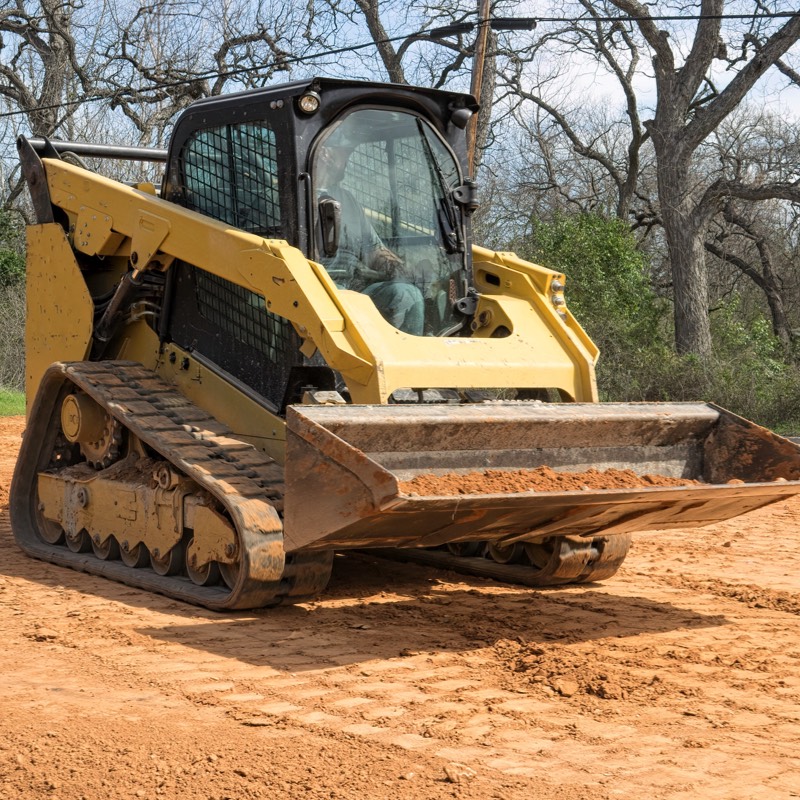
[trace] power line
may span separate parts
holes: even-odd
[[[382,44],[405,40],[418,34],[406,34],[399,36],[386,38],[303,56],[289,57],[258,67],[245,67],[223,72],[211,72],[201,73],[193,77],[164,83],[157,83],[148,87],[128,88],[125,93],[145,93],[149,91],[168,89],[213,79],[232,77],[265,69],[285,64],[291,64],[351,52],[355,52]],[[70,101],[39,106],[30,109],[6,112],[0,113],[0,118],[31,113],[104,100],[113,101],[124,93],[122,91],[111,95],[100,94]]]
[[[756,14],[680,15],[552,17],[520,18],[509,17],[480,20],[476,22],[460,23],[429,30],[379,39],[301,56],[287,57],[259,67],[244,67],[228,71],[200,73],[194,77],[142,87],[132,88],[112,94],[101,94],[20,110],[1,112],[0,119],[72,106],[78,106],[92,102],[113,101],[124,94],[141,93],[178,87],[213,79],[233,77],[257,72],[266,68],[309,61],[332,56],[356,52],[385,44],[416,38],[421,41],[434,41],[445,36],[468,33],[476,28],[487,24],[495,30],[533,30],[537,23],[556,23],[601,22],[605,23],[650,21],[654,22],[673,21],[785,19],[800,15],[800,11],[783,11],[779,12],[763,12]]]
[[[763,12],[758,14],[678,15],[622,16],[540,17],[528,17],[520,18],[510,17],[482,19],[476,22],[461,22],[432,29],[428,32],[433,38],[469,33],[477,27],[488,25],[492,30],[533,30],[539,22],[554,23],[603,22],[673,21],[726,20],[743,20],[785,18],[795,17],[799,12]]]
[[[688,21],[711,20],[749,20],[783,18],[790,18],[800,15],[800,11],[787,11],[783,12],[764,12],[757,14],[724,14],[714,15],[710,14],[698,15],[661,15],[639,16],[619,16],[597,17],[593,16],[575,17],[538,17],[538,22],[627,22],[650,21]]]

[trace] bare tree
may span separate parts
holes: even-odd
[[[158,4],[137,7],[129,17],[118,13],[104,52],[107,67],[97,94],[113,108],[120,108],[144,137],[162,133],[178,112],[198,98],[227,91],[264,85],[280,73],[287,73],[303,53],[314,47],[308,29],[308,17],[305,8],[299,13],[293,5],[263,0],[253,3],[242,0],[170,0]]]
[[[567,141],[574,157],[590,161],[612,181],[614,187],[616,216],[627,220],[632,213],[638,183],[642,148],[648,136],[640,118],[639,101],[634,82],[641,68],[640,43],[630,24],[606,21],[605,5],[578,0],[583,19],[558,24],[542,32],[534,46],[519,51],[500,80],[508,87],[520,110],[531,104],[546,115]],[[594,102],[570,86],[571,72],[575,62],[581,60],[614,77],[623,99],[624,124],[606,114],[605,127],[598,128],[596,119],[589,119]]]
[[[783,284],[778,268],[776,256],[773,250],[769,228],[758,219],[752,208],[746,210],[730,199],[725,205],[722,216],[725,224],[720,226],[715,235],[705,241],[705,249],[714,256],[742,273],[762,291],[769,307],[773,332],[783,348],[785,357],[791,357],[793,336],[792,329],[783,299]]]
[[[736,289],[740,297],[747,297],[746,286],[739,292],[737,278],[743,275],[757,289],[766,305],[774,334],[781,344],[787,357],[792,357],[793,330],[790,318],[793,294],[797,294],[798,282],[795,277],[796,236],[791,232],[798,212],[793,203],[778,199],[756,202],[728,198],[710,224],[705,243],[705,250],[714,257],[707,266],[711,283],[711,304],[722,293]],[[800,159],[800,132],[797,125],[765,110],[740,108],[726,119],[698,151],[702,156],[701,169],[709,182],[720,179],[760,185],[772,183],[792,184],[797,178]],[[714,258],[734,271],[727,281],[724,270],[719,277],[714,273]]]
[[[17,0],[0,11],[0,98],[7,112],[3,117],[8,135],[22,132],[67,139],[115,136],[119,139],[161,146],[174,117],[196,98],[225,91],[263,85],[281,72],[289,72],[305,53],[319,51],[320,43],[309,10],[274,0],[163,0],[146,6],[124,0],[90,8],[80,0]],[[4,204],[14,203],[22,187],[18,172],[12,168],[3,170],[10,186]],[[14,154],[5,153],[10,163]]]
[[[709,223],[729,199],[760,200],[776,198],[800,199],[800,188],[794,184],[782,182],[760,183],[720,177],[710,182],[703,181],[693,169],[694,156],[703,142],[738,106],[757,82],[800,39],[800,14],[792,17],[766,38],[762,46],[748,50],[745,42],[742,60],[736,66],[736,73],[724,88],[717,88],[710,74],[713,60],[726,55],[727,50],[721,37],[724,0],[701,0],[699,21],[688,53],[679,67],[680,54],[670,40],[668,31],[658,26],[651,16],[650,8],[634,0],[609,0],[620,10],[632,16],[651,50],[657,93],[655,116],[643,124],[653,141],[657,162],[658,196],[673,278],[676,340],[679,352],[708,353],[712,347],[708,307],[708,278],[705,266],[705,236]]]
[[[794,82],[800,77],[790,61],[800,34],[800,14],[786,19],[769,18],[762,0],[701,0],[698,8],[665,2],[657,8],[634,0],[576,0],[572,6],[553,8],[566,19],[574,9],[576,19],[542,26],[534,49],[513,62],[501,79],[520,100],[519,120],[527,120],[542,163],[538,173],[542,187],[584,208],[601,207],[601,197],[591,198],[594,185],[585,181],[576,185],[563,180],[575,177],[576,170],[565,167],[564,158],[586,161],[601,193],[614,187],[617,215],[633,221],[633,227],[646,234],[661,226],[668,255],[675,306],[676,346],[680,352],[707,353],[711,345],[705,239],[708,226],[729,200],[756,202],[774,198],[798,199],[797,175],[777,174],[774,170],[732,171],[730,160],[712,165],[704,151],[705,143],[772,67]],[[598,104],[609,100],[589,96],[597,90],[591,81],[593,68],[605,92],[612,77],[620,103],[603,118],[595,112]],[[725,11],[750,14],[745,21],[724,21]],[[651,82],[655,90],[655,109],[647,110],[651,100],[642,90]],[[673,20],[699,13],[701,20]],[[659,14],[674,15],[672,21],[654,19]]]
[[[88,35],[83,5],[79,0],[18,0],[0,10],[0,97],[5,108],[20,114],[33,135],[52,136],[59,130],[71,130],[73,120],[84,98],[91,92],[97,72],[97,59],[91,46],[81,48],[77,42]],[[10,206],[22,191],[23,183],[17,171],[12,170],[7,173],[8,193],[4,200],[4,207]]]
[[[454,2],[434,0],[415,6],[392,0],[319,0],[325,12],[335,20],[334,28],[340,30],[344,19],[356,26],[362,19],[376,47],[380,65],[389,81],[469,91],[477,38],[477,23],[488,25],[488,20],[479,20],[479,0],[458,0]],[[476,135],[476,172],[483,153],[492,141],[492,126],[499,121],[492,115],[495,104],[503,99],[505,90],[498,90],[497,62],[519,57],[508,38],[490,29],[482,74]],[[516,10],[517,4],[507,0],[496,0],[491,5],[491,17]],[[365,55],[366,63],[374,67],[371,50]],[[403,34],[392,33],[398,26],[402,26]],[[391,30],[386,23],[387,19],[394,21]],[[458,25],[465,25],[465,30],[459,30]]]
[[[5,49],[8,39],[14,40],[16,47],[8,59],[0,64],[0,96],[27,113],[32,132],[36,135],[51,135],[75,110],[77,104],[69,104],[70,100],[76,99],[92,85],[91,54],[79,54],[76,46],[75,13],[82,5],[75,0],[39,0],[38,4],[17,0],[15,4],[0,11],[0,44]]]

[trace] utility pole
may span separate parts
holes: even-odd
[[[474,50],[470,92],[480,104],[484,69],[490,26],[490,0],[478,0],[478,30]],[[470,120],[467,130],[467,160],[470,176],[475,177],[478,116],[477,112]]]
[[[491,0],[478,0],[478,23],[462,22],[431,29],[429,33],[434,40],[449,36],[471,33],[477,27],[477,34],[473,49],[473,59],[471,81],[471,93],[480,104],[481,99],[489,33],[490,29],[503,31],[522,30],[531,31],[535,29],[537,22],[535,18],[527,17],[509,17],[491,18]],[[478,113],[471,117],[466,130],[467,150],[467,166],[471,177],[474,177],[476,162]]]

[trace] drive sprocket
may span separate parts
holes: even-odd
[[[90,442],[80,442],[80,451],[90,465],[99,470],[107,468],[118,460],[122,453],[124,430],[123,426],[113,417],[106,415],[106,423],[104,427],[102,436],[96,441]]]
[[[61,407],[61,427],[64,437],[70,442],[78,445],[81,453],[89,464],[95,469],[100,470],[109,467],[121,457],[124,433],[124,426],[101,406],[84,392],[76,391],[64,397]]]

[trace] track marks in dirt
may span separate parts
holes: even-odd
[[[544,771],[576,797],[586,790],[600,797],[622,783],[631,796],[692,797],[690,787],[715,785],[725,773],[734,748],[742,743],[770,764],[770,780],[785,783],[794,756],[774,746],[776,736],[796,737],[798,721],[791,715],[800,700],[795,647],[775,654],[759,636],[763,612],[720,597],[695,605],[698,595],[663,586],[650,597],[625,589],[578,588],[540,592],[472,581],[450,581],[432,571],[361,558],[338,560],[331,593],[314,604],[247,615],[216,615],[47,565],[39,565],[41,590],[52,611],[46,626],[54,635],[39,642],[40,646],[73,649],[99,673],[123,673],[142,691],[219,713],[241,730],[277,734],[290,731],[397,751],[410,763],[464,763],[497,780],[539,780]],[[730,621],[731,611],[751,614],[743,624]],[[658,794],[652,794],[651,776],[661,781]],[[603,764],[600,774],[586,765]],[[685,749],[693,758],[675,757]]]
[[[696,593],[710,594],[742,603],[751,608],[760,609],[769,609],[791,614],[800,615],[800,597],[796,593],[774,590],[750,584],[741,584],[733,585],[718,579],[697,580],[686,577],[679,577],[663,580],[667,584],[689,590]]]
[[[13,547],[6,517],[0,515],[0,639],[0,702],[4,711],[4,737],[0,738],[0,783],[9,798],[125,797],[238,798],[441,798],[657,798],[687,800],[700,796],[730,800],[791,798],[800,769],[800,621],[790,602],[797,598],[800,502],[792,501],[717,527],[636,537],[627,566],[608,584],[538,592],[360,557],[338,558],[330,590],[314,604],[249,614],[216,615],[97,578],[27,559]],[[461,762],[478,772],[474,780],[458,785],[446,782],[444,766]]]

